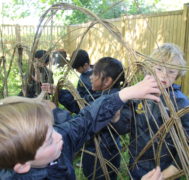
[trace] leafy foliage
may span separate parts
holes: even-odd
[[[5,1],[3,4],[2,14],[4,17],[8,17],[8,18],[13,20],[16,19],[24,18],[30,16],[34,15],[32,14],[38,15],[43,11],[46,5],[47,4],[40,3],[36,0],[29,1],[25,0],[12,0],[10,4],[10,1]]]
[[[128,0],[121,0],[123,1],[117,0],[101,0],[103,1],[95,0],[72,0],[72,2],[70,1],[72,3],[78,6],[80,6],[89,9],[100,17],[106,19],[118,18],[119,17],[126,14],[138,14],[144,12],[150,12],[155,10],[154,5],[158,3],[159,1],[160,0],[155,0],[147,3],[146,0],[134,0],[136,1]],[[88,21],[88,17],[86,15],[79,11],[73,11],[72,13],[67,16],[66,15],[66,20],[71,24],[76,24],[86,22]],[[62,1],[60,0],[43,0],[43,2],[48,2],[48,4],[52,4],[59,3]]]
[[[134,14],[145,13],[159,10],[154,6],[161,0],[154,0],[152,1],[146,0],[101,0],[103,1],[96,0],[66,0],[63,2],[69,3],[86,8],[90,10],[102,18],[108,19],[120,17],[121,15],[128,14]],[[10,1],[5,1],[3,4],[2,14],[3,16],[13,20],[15,19],[19,19],[24,18],[31,16],[40,16],[44,10],[48,8],[51,5],[58,3],[62,3],[62,0],[39,0],[41,1],[35,0],[30,1],[26,0],[8,0]],[[64,19],[70,24],[74,24],[86,22],[88,21],[88,17],[86,15],[79,11],[72,11],[68,13],[62,12],[57,14],[57,18],[60,20]]]

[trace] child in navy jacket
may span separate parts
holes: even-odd
[[[40,180],[44,179],[55,180],[72,180],[76,179],[72,163],[74,153],[78,151],[83,144],[92,136],[99,131],[109,123],[114,115],[122,106],[124,102],[134,98],[139,99],[144,98],[159,101],[159,97],[153,94],[158,94],[161,92],[158,88],[157,83],[153,77],[147,76],[143,81],[133,86],[125,88],[115,94],[104,96],[95,101],[92,105],[85,107],[76,118],[66,122],[58,126],[53,127],[53,117],[52,112],[47,105],[45,105],[36,99],[30,99],[22,97],[9,97],[0,101],[0,157],[0,168],[3,169],[12,170],[10,176],[3,179],[20,180]],[[139,88],[141,92],[137,92]]]
[[[79,81],[78,82],[77,86],[77,90],[82,99],[83,98],[91,93],[93,93],[91,84],[90,77],[92,73],[92,69],[90,65],[90,61],[88,53],[84,50],[80,49],[79,50],[75,50],[72,54],[71,59],[73,59],[73,62],[72,67],[77,70],[76,71],[80,73]],[[76,101],[73,96],[69,91],[65,89],[61,89],[59,92],[58,98],[60,103],[61,104],[68,110],[73,113],[79,114],[80,109]]]
[[[166,112],[162,112],[158,104],[153,101],[148,100],[145,105],[144,101],[134,100],[128,101],[125,105],[124,109],[121,114],[121,119],[115,124],[120,130],[122,134],[126,133],[130,133],[130,143],[129,147],[130,157],[130,171],[133,179],[138,180],[145,174],[149,171],[157,166],[157,162],[156,157],[158,153],[157,151],[160,141],[158,137],[153,140],[152,146],[145,151],[139,158],[138,157],[144,148],[165,122],[164,118],[166,113],[170,117],[174,116],[173,115],[170,108],[170,105],[166,103],[162,95],[161,100]],[[181,51],[176,45],[170,43],[166,43],[154,50],[151,56],[154,60],[158,60],[157,62],[153,61],[151,63],[154,71],[163,89],[166,93],[166,97],[169,98],[176,112],[183,108],[189,105],[189,99],[181,91],[179,86],[174,83],[177,78],[185,73],[183,70],[174,69],[175,66],[181,66],[185,67],[186,64]],[[177,150],[174,143],[173,138],[169,132],[168,132],[160,150],[160,163],[159,165],[162,171],[164,178],[169,177],[177,173],[182,166],[180,162]],[[185,136],[188,137],[189,133],[189,114],[187,113],[182,117],[174,120],[183,128]],[[176,125],[172,127],[174,129]],[[135,160],[138,160],[136,164]]]
[[[119,169],[121,157],[120,156],[120,148],[119,129],[114,130],[114,125],[112,122],[111,125],[102,129],[95,137],[98,141],[99,145],[95,145],[95,140],[93,138],[85,144],[84,152],[82,160],[82,166],[84,174],[88,179],[93,179],[104,180],[106,177],[112,180],[117,179],[117,175],[115,171],[118,171]],[[108,94],[112,94],[119,91],[125,80],[124,74],[124,70],[121,62],[114,58],[109,57],[105,57],[98,60],[94,67],[93,72],[91,77],[92,89],[96,92],[93,94],[93,98],[96,99],[101,96]],[[90,103],[92,102],[92,99],[89,95],[84,98]],[[101,155],[99,158],[96,148],[100,147],[99,150]],[[111,166],[105,163],[108,161]],[[101,161],[106,162],[102,165]],[[107,169],[108,174],[104,173],[107,171],[104,169]],[[95,155],[91,155],[91,153],[94,154]],[[110,168],[113,166],[115,168]]]

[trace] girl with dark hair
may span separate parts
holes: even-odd
[[[86,143],[85,148],[86,152],[84,152],[82,161],[83,171],[85,176],[89,179],[95,179],[104,180],[105,176],[109,176],[111,180],[117,179],[117,175],[114,170],[120,166],[120,156],[119,151],[120,147],[119,136],[117,132],[115,132],[120,130],[115,129],[114,125],[112,122],[109,127],[104,128],[95,136],[98,140],[101,153],[105,161],[109,161],[112,165],[110,167],[106,162],[104,168],[100,157],[95,158],[97,151],[95,146],[95,142],[93,138]],[[125,80],[124,74],[124,70],[121,62],[114,58],[108,57],[104,57],[99,60],[95,65],[91,77],[90,77],[92,85],[92,90],[96,92],[93,95],[94,100],[102,95],[115,93],[120,90],[121,86]],[[92,102],[92,98],[89,96],[84,98],[89,102]],[[108,174],[104,175],[103,169],[108,170]],[[92,152],[94,155],[91,155]]]

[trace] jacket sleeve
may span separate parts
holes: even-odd
[[[132,118],[132,116],[131,103],[127,102],[127,104],[126,102],[121,110],[120,114],[120,118],[116,123],[112,123],[113,126],[117,132],[121,135],[123,135],[130,132],[131,124],[130,122]]]
[[[93,101],[94,103],[94,100],[102,96],[102,92],[100,91],[95,91],[91,94],[86,94],[84,97],[84,98],[87,102],[91,104]]]
[[[58,93],[58,99],[59,103],[63,105],[66,109],[73,113],[74,113],[78,114],[80,110],[79,106],[77,102],[74,98],[72,94],[70,93],[71,92],[65,89],[61,89]]]
[[[0,179],[5,180],[13,180],[13,176],[14,172],[11,170],[6,170],[0,169]]]
[[[68,133],[69,141],[70,141],[74,152],[78,151],[86,141],[90,139],[91,135],[92,136],[99,131],[109,123],[116,112],[118,110],[122,107],[123,103],[120,99],[118,93],[110,95],[107,95],[102,97],[98,99],[93,103],[89,106],[87,106],[73,119],[63,124],[65,125],[58,128],[61,128],[63,132],[64,131],[62,134],[66,133],[67,135]]]
[[[72,117],[70,113],[66,110],[58,108],[56,108],[54,109],[53,110],[54,124],[60,124],[65,123],[65,122],[70,120]]]
[[[87,95],[89,95],[88,90],[92,95],[94,92],[92,89],[91,80],[90,82],[90,77],[92,73],[92,71],[89,71],[85,73],[80,75],[80,78],[77,85],[77,89],[81,97],[83,98]]]

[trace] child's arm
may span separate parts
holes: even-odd
[[[147,174],[143,176],[141,180],[163,180],[164,179],[160,169],[159,167],[158,167],[154,169],[147,173]]]
[[[149,99],[154,100],[158,102],[160,101],[160,100],[159,96],[161,92],[160,91],[158,88],[158,85],[154,77],[147,75],[144,79],[144,80],[140,82],[133,86],[128,87],[123,89],[119,92],[119,96],[122,101],[125,102],[132,99]]]
[[[162,171],[164,172],[162,172],[164,179],[165,179],[174,175],[178,173],[179,170],[175,167],[176,166],[171,165],[169,167]]]
[[[118,112],[116,114],[113,118],[112,121],[112,123],[117,132],[121,135],[128,133],[130,130],[130,119],[132,119],[132,111],[131,106],[133,106],[132,104],[128,102],[129,103],[125,103],[123,108]],[[145,92],[152,91],[154,91],[157,87],[156,81],[155,81],[153,77],[149,76],[146,76],[144,80],[134,86],[132,86],[129,88],[129,92],[132,97],[136,97],[137,98],[131,98],[134,99],[141,99],[141,94],[143,94],[144,92],[144,99],[146,95],[146,99],[150,99],[152,96],[153,100],[159,101],[159,97],[157,96],[152,95],[154,94],[145,94]],[[160,93],[158,89],[157,90],[157,95]],[[136,93],[138,96],[139,97],[135,96]]]
[[[86,141],[90,139],[93,135],[99,131],[109,123],[115,113],[123,104],[123,103],[120,99],[118,93],[110,95],[104,96],[103,96],[97,100],[89,106],[87,106],[83,109],[80,112],[75,118],[70,120],[65,123],[56,126],[59,133],[64,134],[66,133],[69,137],[69,144],[72,145],[72,148],[70,147],[75,152],[79,150]]]
[[[61,127],[65,132],[66,130],[70,137],[71,143],[74,147],[73,146],[74,151],[77,151],[85,142],[87,140],[92,136],[99,131],[109,123],[112,119],[115,114],[122,106],[127,100],[134,99],[134,98],[141,99],[146,98],[154,100],[159,101],[159,97],[158,96],[152,94],[160,94],[160,90],[157,88],[157,84],[156,82],[152,77],[148,76],[142,81],[134,86],[125,88],[118,93],[110,95],[104,96],[98,99],[93,103],[91,105],[84,108],[77,117],[64,124],[65,127]],[[138,91],[140,88],[140,92]]]
[[[54,125],[57,125],[62,126],[60,125],[68,121],[73,118],[70,113],[69,111],[62,109],[58,108],[54,108],[56,109],[53,109]]]

